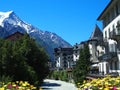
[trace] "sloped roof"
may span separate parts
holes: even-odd
[[[89,40],[101,40],[103,38],[103,34],[99,27],[97,26],[99,25],[96,25],[93,32],[92,33]]]
[[[104,15],[108,9],[109,9],[111,5],[117,1],[120,1],[118,0],[110,0],[110,2],[108,4],[102,12],[97,19],[98,20],[102,20]]]
[[[10,38],[12,39],[10,40],[15,40],[19,38],[24,35],[24,34],[18,31],[17,31],[12,34],[4,38],[6,39],[10,39]],[[11,38],[12,36],[15,38]],[[17,36],[17,37],[16,38],[16,36]]]

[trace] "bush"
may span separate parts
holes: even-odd
[[[0,82],[2,82],[7,83],[12,81],[13,79],[13,77],[3,75],[1,76],[0,77]]]
[[[65,70],[62,70],[58,71],[53,71],[53,72],[51,76],[52,78],[57,80],[68,81],[68,75],[66,71]]]

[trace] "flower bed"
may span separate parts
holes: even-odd
[[[32,84],[31,86],[27,81],[22,82],[24,81],[18,81],[14,82],[8,82],[6,85],[4,82],[0,82],[0,90],[36,90],[36,86],[35,88]]]
[[[79,90],[120,90],[120,77],[113,77],[107,76],[103,78],[94,79],[92,80],[88,80],[84,81],[82,85],[81,86],[79,82],[78,84],[79,88]]]

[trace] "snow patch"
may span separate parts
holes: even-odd
[[[0,25],[3,26],[2,22],[3,22],[4,19],[8,18],[11,13],[13,13],[13,11],[9,11],[7,12],[0,12]]]

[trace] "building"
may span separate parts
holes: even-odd
[[[54,51],[54,56],[56,64],[56,69],[59,70],[67,70],[68,68],[72,68],[73,64],[73,48],[66,48],[58,47],[60,48],[55,48]]]
[[[13,40],[13,41],[23,36],[24,34],[17,31],[17,32],[14,33],[6,37],[5,39]]]
[[[105,49],[103,45],[103,34],[99,27],[97,26],[99,25],[95,25],[95,27],[88,41],[89,42],[88,46],[89,44],[90,56],[90,60],[92,63],[91,69],[93,74],[95,70],[95,73],[97,73],[101,72],[99,68],[99,61],[98,57],[102,56],[105,52]]]
[[[103,42],[103,36],[102,32],[98,26],[97,24],[94,29],[92,34],[91,35],[89,41],[88,39],[89,43],[89,47],[91,56],[90,61],[93,63],[98,63],[99,62],[98,57],[102,55],[104,52],[104,47],[101,46],[101,45]]]
[[[101,71],[102,72],[105,74],[114,72],[118,72],[120,76],[120,0],[111,0],[110,2],[103,11],[100,15],[97,20],[102,21],[103,25],[103,37],[105,49],[105,53],[102,57],[98,58],[100,59],[100,63],[99,63]]]
[[[80,44],[76,43],[73,47],[73,61],[75,62],[79,60],[80,50],[80,49],[84,47],[84,43],[86,42],[81,42]]]
[[[77,43],[73,46],[73,61],[75,62],[79,60],[80,48],[81,45]]]

